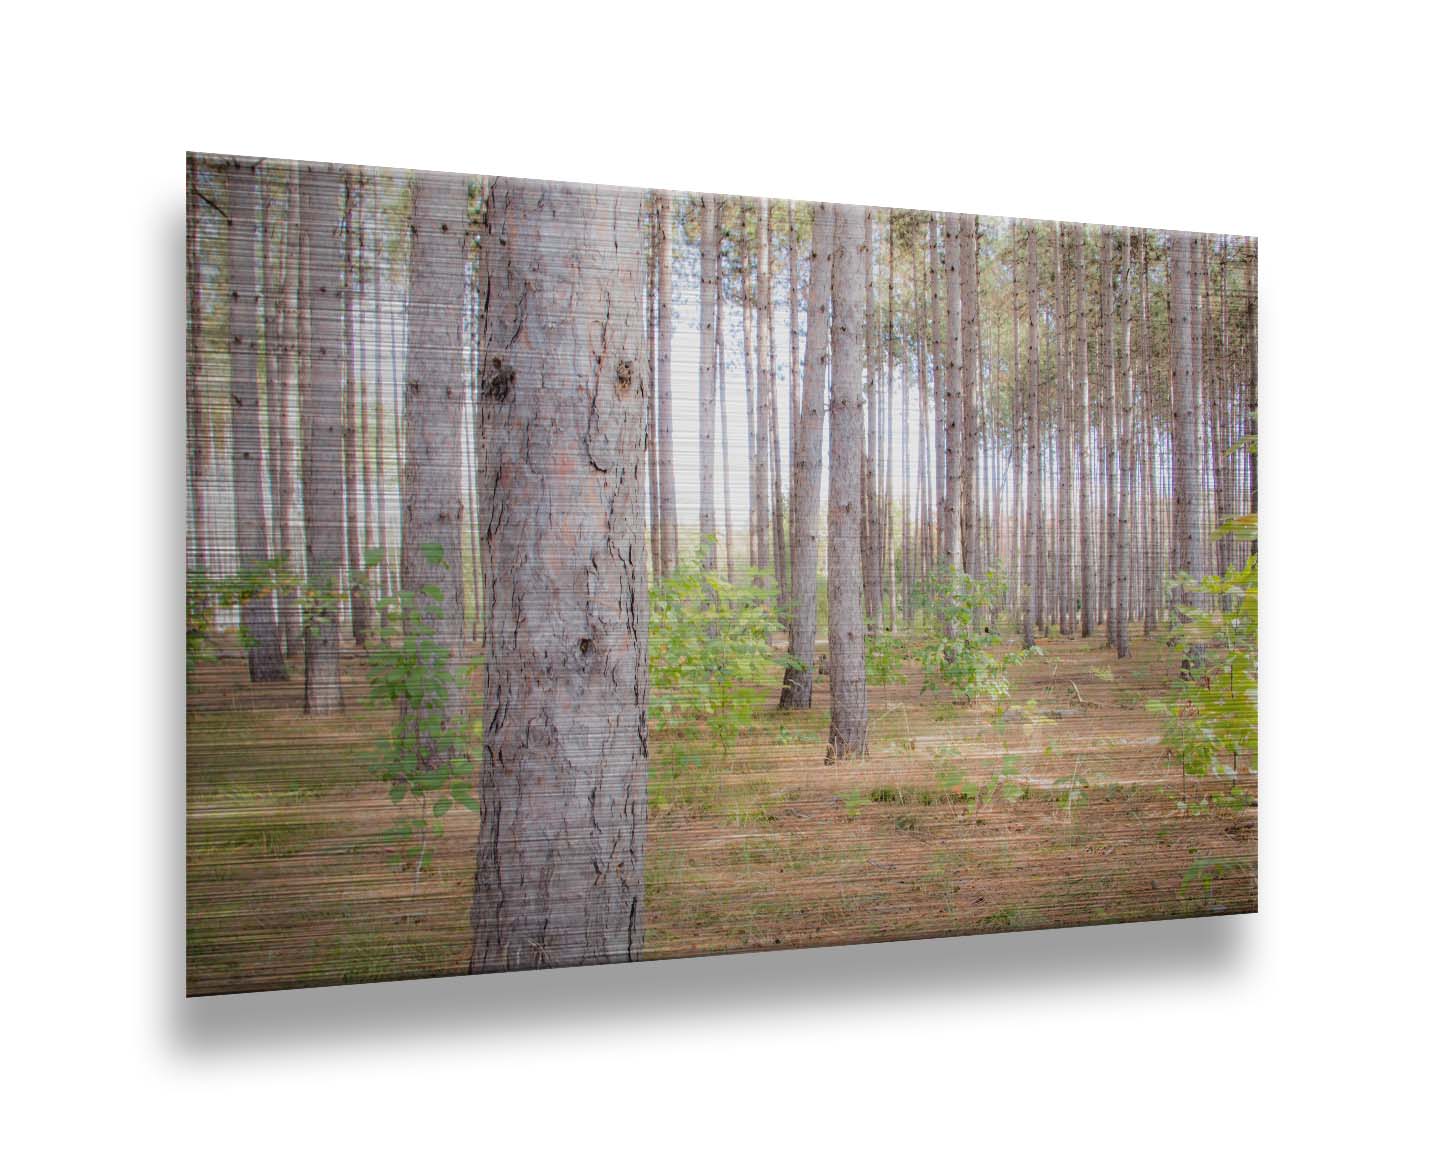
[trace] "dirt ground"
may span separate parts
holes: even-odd
[[[646,856],[647,958],[1252,911],[1257,905],[1255,775],[1242,764],[1238,780],[1185,781],[1160,742],[1161,724],[1145,701],[1169,696],[1179,659],[1158,643],[1137,639],[1134,657],[1121,663],[1096,640],[1050,638],[1012,672],[1009,701],[962,706],[923,690],[915,668],[902,683],[870,688],[870,756],[839,767],[823,764],[828,703],[819,680],[814,708],[806,714],[766,712],[724,763],[703,743],[653,736]],[[391,803],[372,767],[389,718],[368,703],[362,652],[343,656],[347,713],[324,721],[303,716],[300,662],[285,685],[250,685],[238,650],[193,669],[188,690],[187,990],[197,994],[460,973],[467,967],[476,816],[452,809],[430,872],[403,872],[382,833],[408,811]]]

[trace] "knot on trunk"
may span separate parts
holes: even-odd
[[[622,396],[627,394],[633,382],[634,367],[633,362],[627,359],[619,362],[617,367],[615,388],[618,395]]]
[[[481,385],[483,399],[496,402],[503,402],[509,399],[513,391],[515,372],[513,366],[505,363],[499,358],[494,358],[491,362],[492,369],[485,377]]]

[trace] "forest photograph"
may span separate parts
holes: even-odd
[[[197,995],[1251,912],[1258,906],[1258,246],[1254,237],[964,214],[965,187],[934,211],[188,153],[185,162],[185,991]]]

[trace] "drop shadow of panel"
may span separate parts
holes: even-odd
[[[1248,963],[1256,922],[1251,916],[1223,917],[801,950],[602,967],[253,994],[182,1001],[176,988],[170,1041],[184,1055],[306,1046],[319,1048],[382,1045],[398,1039],[488,1038],[622,1028],[683,1018],[698,1025],[710,1018],[765,1017],[851,1010],[870,1001],[894,1007],[910,1002],[964,1004],[1011,996],[1236,978]]]

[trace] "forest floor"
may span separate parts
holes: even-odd
[[[1119,662],[1100,639],[1051,638],[1040,640],[1043,652],[1012,668],[1009,701],[963,706],[923,689],[916,668],[900,683],[870,687],[870,755],[844,765],[823,764],[829,710],[822,677],[809,713],[763,711],[726,758],[704,743],[653,734],[646,856],[646,957],[653,958],[1249,911],[1257,907],[1257,778],[1242,766],[1237,791],[1233,780],[1185,780],[1161,743],[1162,719],[1146,709],[1147,700],[1171,697],[1179,656],[1156,641],[1136,639],[1134,657]],[[392,803],[372,768],[390,717],[369,704],[363,652],[346,650],[343,660],[347,712],[329,720],[304,717],[299,660],[286,684],[250,685],[241,652],[229,649],[189,674],[187,728],[187,985],[193,994],[450,974],[466,970],[477,816],[452,809],[430,871],[402,871],[383,833],[410,810]]]

